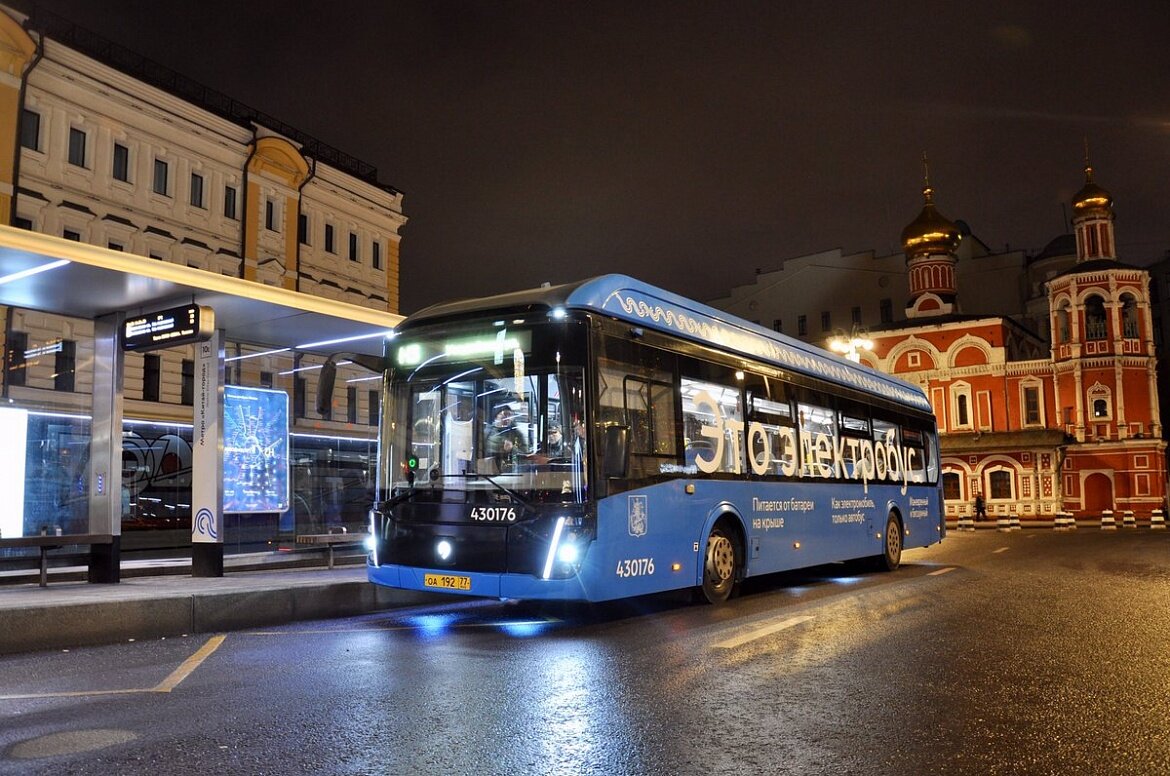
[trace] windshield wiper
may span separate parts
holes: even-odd
[[[532,504],[526,499],[511,489],[496,481],[486,474],[478,473],[469,473],[458,476],[463,476],[469,479],[477,478],[481,478],[487,481],[493,486],[506,494],[514,500],[518,502],[527,510],[532,510]]]
[[[435,483],[444,478],[483,479],[487,481],[493,486],[520,504],[529,512],[533,508],[531,502],[513,490],[496,481],[489,476],[481,473],[468,472],[464,473],[440,474],[431,476],[427,481],[431,486],[428,490],[433,491]],[[415,497],[425,488],[411,483],[408,490],[383,502],[379,506],[379,511],[386,511]]]

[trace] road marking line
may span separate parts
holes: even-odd
[[[993,551],[993,554],[997,554],[1008,551],[1011,548],[1007,547],[1002,547]]]
[[[929,576],[933,576],[940,575],[951,572],[956,570],[956,567],[946,567],[928,573]]]
[[[207,659],[224,642],[226,634],[219,634],[211,638],[198,650],[180,665],[174,672],[152,689],[152,692],[170,692],[183,681]]]
[[[798,625],[814,618],[812,615],[789,618],[780,622],[774,622],[769,625],[753,626],[747,633],[713,644],[714,648],[730,649],[788,628]]]
[[[125,689],[82,691],[69,691],[42,693],[0,695],[0,700],[19,700],[97,696],[148,693],[154,691],[147,688]]]
[[[225,633],[213,637],[185,661],[165,679],[153,688],[143,688],[54,692],[5,695],[0,695],[0,700],[20,700],[118,695],[154,693],[169,693],[183,681],[207,659],[226,639]]]

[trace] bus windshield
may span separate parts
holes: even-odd
[[[586,453],[583,367],[566,365],[553,337],[531,329],[516,331],[501,329],[498,334],[477,339],[474,335],[404,336],[395,341],[391,354],[388,417],[383,430],[391,496],[428,491],[446,500],[475,500],[477,492],[493,500],[503,493],[540,501],[583,501],[586,496]]]

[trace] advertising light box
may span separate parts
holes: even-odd
[[[289,508],[289,431],[288,394],[281,391],[226,385],[224,392],[223,512],[228,513],[260,513],[283,512]]]

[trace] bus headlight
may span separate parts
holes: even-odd
[[[591,532],[580,527],[578,518],[560,517],[556,521],[543,568],[542,579],[548,579],[554,576],[559,577],[569,576],[577,572],[581,563],[591,536]]]
[[[568,565],[574,564],[578,561],[580,554],[577,544],[573,543],[562,543],[557,552],[557,560],[561,563]]]
[[[444,538],[439,541],[436,545],[436,553],[440,560],[445,561],[449,560],[453,551],[453,546],[449,540]]]

